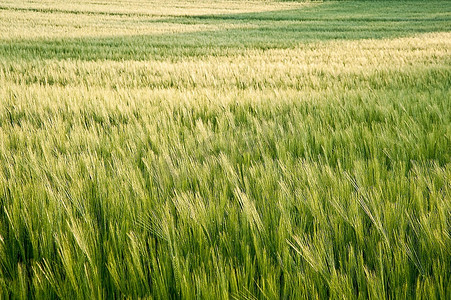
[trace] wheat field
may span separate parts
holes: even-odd
[[[299,2],[203,0],[110,0],[45,1],[5,0],[0,3],[0,299],[358,299],[450,299],[451,288],[451,1],[387,1]]]

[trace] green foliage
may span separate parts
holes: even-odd
[[[100,7],[79,2],[70,7],[50,1],[43,4],[7,2],[0,12],[0,28],[6,33],[0,44],[0,298],[70,298],[243,299],[408,298],[447,299],[451,294],[451,63],[450,5],[448,1],[375,3],[365,2],[305,4],[281,10],[278,3],[265,3],[254,12],[227,2],[173,3],[161,15],[149,13],[149,7],[124,10],[111,3]],[[26,29],[29,23],[44,27],[44,36]],[[54,15],[61,14],[67,18],[60,33]],[[174,14],[171,6],[186,5],[186,12]],[[102,34],[112,25],[124,34]],[[22,30],[13,27],[25,16]],[[157,28],[164,33],[140,33]],[[77,31],[79,24],[94,26]],[[193,10],[204,4],[206,11]]]

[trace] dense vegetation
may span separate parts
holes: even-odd
[[[153,1],[47,1],[38,2],[5,0],[0,8],[0,298],[200,298],[204,299],[401,298],[448,299],[451,295],[451,1],[338,2],[314,3],[203,0],[191,2]]]

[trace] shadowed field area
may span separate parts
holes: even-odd
[[[314,3],[255,1],[78,1],[67,3],[57,0],[35,1],[4,1],[0,6],[0,298],[54,298],[246,299],[409,298],[446,299],[451,295],[451,31],[451,5],[449,1],[355,1]]]
[[[21,58],[98,60],[96,59],[121,60],[173,59],[196,56],[241,54],[248,49],[294,48],[301,43],[334,40],[380,39],[412,36],[419,33],[444,32],[451,26],[449,5],[445,2],[364,2],[351,2],[299,4],[300,8],[247,13],[214,14],[215,9],[206,10],[211,14],[190,14],[166,15],[152,14],[152,9],[139,15],[139,10],[128,12],[115,12],[105,18],[105,24],[100,23],[98,18],[104,11],[65,10],[53,8],[0,7],[4,14],[19,12],[15,19],[24,18],[22,14],[29,15],[24,21],[24,26],[11,30],[12,23],[3,25],[12,33],[5,35],[6,41],[0,45],[0,56],[7,57]],[[47,21],[48,17],[57,14],[61,23],[58,27]],[[25,31],[24,27],[36,27],[35,20],[42,27],[38,30]],[[52,32],[61,30],[61,36]],[[17,21],[11,18],[9,22],[13,23]],[[133,34],[140,31],[149,33]],[[89,10],[89,5],[81,7]]]

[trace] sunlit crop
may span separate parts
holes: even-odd
[[[451,5],[450,1],[359,1],[312,3],[259,1],[71,1],[6,1],[0,3],[0,298],[86,299],[137,298],[176,299],[327,299],[403,299],[407,298],[448,299],[451,294]]]

